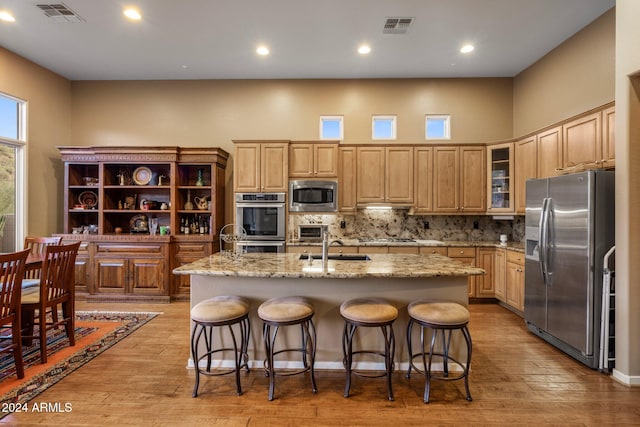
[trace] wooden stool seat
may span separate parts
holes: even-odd
[[[265,375],[269,377],[269,393],[268,398],[271,402],[274,398],[276,375],[287,376],[299,374],[309,371],[311,380],[313,394],[317,392],[314,370],[316,347],[316,330],[312,319],[314,315],[314,308],[310,301],[302,297],[293,296],[273,298],[262,303],[258,309],[258,315],[263,322],[263,337],[265,346],[266,358],[264,362]],[[300,325],[301,331],[301,346],[297,348],[286,348],[275,351],[275,343],[279,328],[283,326],[290,326],[293,325]],[[279,353],[300,352],[302,356],[302,369],[282,371],[275,371],[275,358]]]
[[[392,386],[392,373],[394,369],[395,339],[392,325],[398,316],[397,308],[382,298],[356,298],[342,303],[340,307],[340,313],[345,322],[343,332],[343,364],[346,370],[346,381],[344,397],[349,397],[352,373],[362,377],[372,378],[387,377],[388,400],[394,401]],[[380,327],[385,341],[385,346],[383,350],[363,349],[353,351],[353,339],[358,326],[367,327]],[[352,368],[354,355],[367,354],[383,357],[385,366],[384,373],[378,374],[361,372]]]
[[[244,367],[248,373],[248,347],[250,332],[249,309],[249,301],[244,298],[236,296],[216,296],[199,303],[191,309],[191,320],[195,323],[191,337],[191,348],[195,371],[196,379],[192,396],[197,398],[199,385],[200,375],[217,376],[235,373],[237,394],[241,396],[242,392],[240,377],[240,371]],[[215,353],[234,352],[234,368],[221,371],[211,372],[212,357]],[[216,327],[223,327],[227,325],[234,347],[214,347],[212,328]],[[206,353],[199,356],[199,341],[204,336]],[[200,368],[200,360],[207,358],[206,369]],[[239,338],[234,330],[234,325],[239,331]]]
[[[468,379],[472,349],[472,341],[467,327],[470,317],[468,309],[459,303],[422,300],[411,302],[408,307],[409,320],[407,328],[407,346],[409,354],[409,367],[406,375],[409,379],[412,368],[425,375],[425,388],[423,400],[425,404],[429,402],[430,388],[431,379],[446,380],[453,380],[464,379],[466,398],[468,402],[472,400],[468,384]],[[467,354],[466,363],[463,363],[449,354],[453,330],[460,330],[465,340],[467,348]],[[414,355],[412,347],[412,328],[414,323],[418,323],[421,329],[420,334],[421,347],[419,352]],[[435,374],[432,365],[434,356],[441,358],[443,367],[440,375]],[[449,377],[449,366],[451,362],[462,369],[462,374],[453,377]],[[425,349],[425,328],[431,329],[431,339],[429,349]],[[436,349],[436,343],[439,332],[442,337],[441,342],[441,349]],[[414,362],[414,358],[421,358],[422,368],[417,367]]]

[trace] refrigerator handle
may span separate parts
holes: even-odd
[[[540,266],[544,284],[546,287],[548,284],[548,233],[549,235],[548,225],[550,198],[545,197],[543,200],[542,213],[541,211],[539,230],[540,260]]]

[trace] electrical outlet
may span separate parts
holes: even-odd
[[[345,229],[346,227],[346,222],[347,221],[344,220],[340,221],[340,227],[341,229]]]
[[[475,229],[479,229],[479,223],[478,221],[474,221],[473,224],[473,228]]]
[[[430,228],[430,226],[429,221],[424,221],[423,224],[424,229],[426,230]]]

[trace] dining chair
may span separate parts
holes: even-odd
[[[0,255],[0,328],[6,329],[11,327],[11,335],[4,335],[0,336],[0,341],[6,341],[11,340],[11,345],[0,345],[0,353],[12,351],[16,368],[16,374],[19,379],[24,378],[24,369],[22,353],[20,308],[21,294],[21,283],[24,275],[26,260],[29,254],[29,250],[23,250],[23,251],[7,254]]]
[[[34,326],[38,324],[38,335],[40,346],[41,363],[47,363],[46,336],[48,330],[64,324],[70,347],[75,345],[74,326],[75,312],[74,299],[75,277],[75,260],[81,241],[72,244],[47,246],[42,264],[39,290],[23,292],[21,308],[23,343],[28,343],[37,336],[34,333]],[[62,317],[58,319],[53,317],[53,313],[57,313],[59,304],[61,307]],[[52,315],[51,322],[47,318],[47,313]]]
[[[29,249],[32,255],[43,255],[47,246],[54,245],[60,245],[63,237],[40,237],[26,236],[24,243],[24,249]],[[40,273],[40,269],[27,269],[25,273],[25,279],[22,284],[22,289],[39,285]]]

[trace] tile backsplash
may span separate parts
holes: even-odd
[[[288,233],[289,239],[298,239],[298,224],[327,224],[331,239],[386,238],[407,238],[423,240],[431,239],[445,241],[498,241],[500,234],[507,234],[509,240],[519,242],[524,239],[524,216],[515,216],[513,220],[497,220],[490,216],[442,216],[422,216],[408,215],[408,210],[399,209],[385,210],[376,210],[364,209],[359,211],[354,215],[330,214],[295,214],[289,215]],[[344,220],[344,229],[340,226]]]

